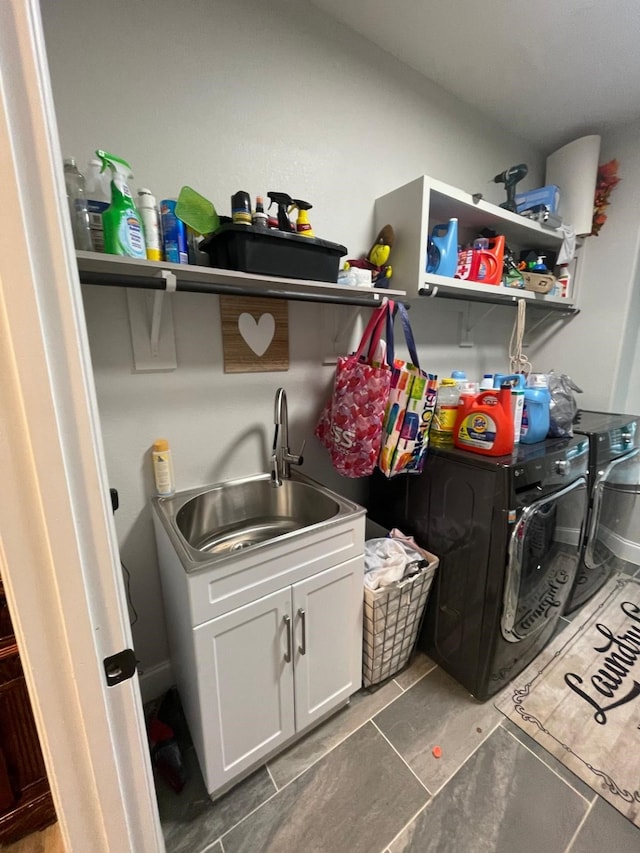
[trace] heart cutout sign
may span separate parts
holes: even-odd
[[[251,314],[245,312],[241,314],[238,319],[238,329],[243,339],[255,354],[260,357],[267,351],[273,339],[275,331],[275,320],[272,314],[268,313],[262,314],[257,322]]]

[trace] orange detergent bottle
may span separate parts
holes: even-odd
[[[454,430],[454,444],[457,448],[491,456],[500,456],[512,453],[514,446],[514,429],[511,405],[511,386],[504,383],[498,392],[497,389],[485,391],[473,397],[464,395],[461,400]]]

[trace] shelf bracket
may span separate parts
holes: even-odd
[[[459,312],[459,347],[473,347],[474,343],[472,337],[472,332],[475,327],[494,311],[497,305],[491,305],[482,315],[471,322],[471,304],[469,301],[464,312]]]
[[[531,337],[536,330],[547,324],[550,318],[560,321],[574,315],[579,312],[572,311],[570,312],[545,311],[541,317],[536,322],[531,325],[527,324],[526,333],[526,338],[523,342],[522,347],[529,347],[531,344]]]
[[[361,335],[364,330],[364,325],[360,322],[361,308],[352,306],[345,316],[340,318],[341,322],[337,321],[335,310],[332,305],[332,310],[325,312],[326,331],[331,343],[331,351],[323,359],[323,365],[329,365],[336,364],[339,356],[345,355],[354,349],[355,345],[351,345],[355,327]]]
[[[157,273],[165,282],[165,289],[149,291],[127,288],[127,296],[135,372],[150,372],[174,370],[177,366],[174,329],[171,302],[165,294],[175,292],[177,284],[176,274],[168,270],[161,270]]]

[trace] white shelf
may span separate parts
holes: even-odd
[[[483,200],[475,201],[471,195],[427,176],[423,176],[377,199],[375,206],[375,226],[377,230],[389,223],[394,227],[395,239],[391,258],[395,280],[402,282],[409,298],[427,295],[500,304],[517,304],[518,299],[523,298],[530,305],[568,314],[577,312],[571,296],[564,298],[519,289],[460,280],[426,273],[428,239],[434,225],[447,223],[450,218],[457,218],[460,243],[474,238],[481,229],[488,228],[504,235],[511,250],[532,249],[543,255],[546,251],[559,251],[563,238],[561,230],[549,228]]]
[[[362,287],[351,287],[335,283],[272,277],[216,268],[160,262],[155,262],[99,253],[78,251],[76,254],[81,284],[142,288],[167,291],[180,291],[268,297],[300,301],[309,301],[375,307],[380,304],[385,296],[405,300],[407,293],[403,291]]]

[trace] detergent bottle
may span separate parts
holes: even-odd
[[[129,256],[135,258],[146,259],[146,246],[141,218],[126,181],[132,169],[126,161],[103,150],[97,150],[96,154],[102,163],[102,170],[111,169],[111,204],[102,214],[104,245],[104,252],[113,254]]]
[[[427,263],[426,272],[454,278],[458,263],[458,218],[451,218],[448,224],[442,224],[434,226],[428,242]]]
[[[511,400],[514,428],[514,443],[519,443],[520,439],[522,418],[526,384],[524,374],[513,374],[509,375],[497,374],[494,377],[494,387],[499,388],[504,384],[509,384],[511,387]]]
[[[546,376],[542,374],[531,374],[524,390],[524,406],[523,410],[520,437],[521,443],[526,444],[536,443],[545,439],[548,433],[550,425],[550,407],[551,397]]]
[[[505,383],[499,390],[490,390],[482,392],[475,396],[464,395],[461,399],[454,430],[454,444],[457,448],[491,456],[500,456],[510,454],[514,447],[514,437],[513,418],[511,408],[511,386]]]

